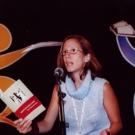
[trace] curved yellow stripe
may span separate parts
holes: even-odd
[[[15,80],[9,77],[5,76],[0,76],[0,88],[3,92],[7,90],[15,81]]]
[[[2,112],[1,110],[0,117],[0,122],[2,122],[12,126],[15,127],[15,125],[12,120],[7,117],[9,115],[13,112],[12,111],[9,107],[6,106],[4,110]],[[15,80],[9,77],[5,76],[0,76],[0,88],[3,92],[7,90],[15,81]]]
[[[25,51],[23,51],[27,48],[25,48],[15,51],[11,52],[1,55],[0,56],[0,70],[9,66],[17,61],[29,52]]]
[[[16,127],[13,121],[10,119],[4,116],[1,116],[0,114],[0,122],[1,122],[5,123],[14,127]],[[11,111],[10,115],[12,113]],[[7,108],[6,107],[6,109],[7,109]]]
[[[10,46],[12,42],[12,36],[10,32],[6,26],[2,24],[0,24],[0,52],[1,52],[8,49]]]

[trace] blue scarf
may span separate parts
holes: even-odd
[[[79,88],[76,89],[76,88],[73,81],[72,80],[69,76],[66,76],[66,78],[65,83],[68,94],[72,97],[76,99],[80,100],[86,97],[88,94],[90,90],[91,82],[92,84],[91,74],[90,70],[89,70],[86,75],[82,83]]]

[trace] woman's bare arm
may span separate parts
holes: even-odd
[[[113,89],[109,83],[105,83],[104,88],[104,105],[106,110],[111,123],[110,127],[109,131],[110,130],[111,135],[116,135],[122,128],[122,122],[121,120],[119,107],[118,102]]]
[[[48,108],[47,112],[43,120],[39,122],[38,121],[38,125],[40,133],[47,132],[51,130],[53,126],[58,115],[59,108],[59,104],[58,101],[59,103],[58,94],[58,88],[56,85],[53,90],[51,101]]]

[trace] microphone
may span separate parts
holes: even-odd
[[[58,67],[54,70],[54,75],[57,81],[61,81],[59,80],[63,79],[64,75],[64,70],[62,68]]]

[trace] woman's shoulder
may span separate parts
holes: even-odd
[[[95,77],[94,81],[97,82],[104,83],[109,82],[106,78],[100,77]]]
[[[103,88],[106,83],[110,83],[109,82],[107,79],[100,77],[95,77],[94,81],[93,79],[93,85],[92,83],[93,87],[96,87],[98,89],[103,89]]]

